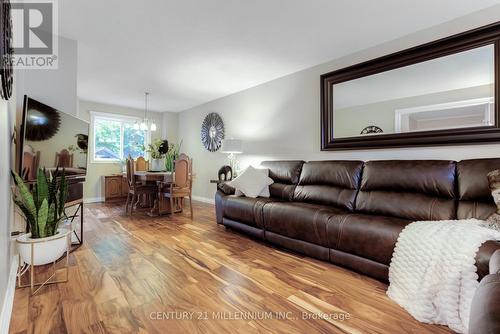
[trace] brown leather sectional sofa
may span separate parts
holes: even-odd
[[[345,267],[383,281],[388,282],[388,269],[398,235],[405,226],[413,221],[475,218],[484,219],[496,210],[485,174],[495,169],[500,169],[500,159],[465,160],[460,162],[440,160],[340,161],[265,161],[261,165],[270,170],[269,175],[275,183],[270,186],[271,198],[251,198],[234,196],[234,189],[221,183],[215,196],[217,223],[279,246]],[[490,257],[500,246],[500,242],[490,241],[482,245],[476,258],[479,280],[489,274]],[[497,275],[495,291],[499,296],[500,284]],[[500,315],[496,314],[496,322],[500,324]]]

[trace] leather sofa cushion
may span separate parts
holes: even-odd
[[[356,195],[360,180],[363,167],[363,162],[359,161],[316,161],[304,163],[298,186],[295,188],[294,201],[313,203],[336,206],[351,211],[354,209]]]
[[[451,161],[422,160],[418,161],[392,160],[390,161],[370,161],[365,163],[360,189],[356,202],[356,211],[361,213],[397,217],[412,220],[433,220],[456,219],[455,188],[456,162]]]
[[[329,220],[326,226],[328,246],[332,249],[355,255],[386,265],[390,264],[394,248],[399,234],[411,221],[392,217],[358,214],[342,215],[332,216]]]
[[[304,161],[265,161],[261,163],[261,167],[269,169],[269,177],[273,179],[275,183],[292,184],[296,184],[298,183]]]
[[[326,233],[326,224],[329,218],[335,215],[347,213],[346,211],[336,208],[323,206],[314,204],[300,203],[273,202],[264,206],[263,213],[264,225],[266,232],[270,231],[281,235],[319,245],[323,246],[327,246]]]
[[[492,159],[481,159],[463,160],[458,163],[457,167],[459,200],[482,200],[491,201],[491,192],[489,188],[489,183],[487,177],[488,173],[496,169],[500,169],[500,158],[494,158]]]
[[[365,163],[361,186],[361,190],[365,191],[376,190],[380,190],[404,192],[420,193],[438,197],[455,198],[455,178],[456,162],[444,160],[388,160],[386,161],[369,161]]]
[[[493,202],[489,203],[488,202],[468,201],[459,201],[457,211],[457,219],[466,219],[473,218],[485,220],[493,213],[497,210],[496,206]]]
[[[291,184],[274,183],[269,186],[270,196],[273,198],[277,198],[286,201],[291,201],[293,198],[294,193],[296,186],[297,185]]]
[[[290,201],[292,200],[296,184],[298,183],[304,161],[263,161],[260,166],[269,169],[269,177],[275,182],[269,186],[270,196],[276,198],[286,201]]]
[[[440,220],[455,219],[456,211],[456,205],[454,200],[429,196],[424,194],[402,192],[380,191],[360,191],[357,196],[356,209],[357,212],[376,215],[397,217],[414,221],[425,220]]]
[[[276,200],[275,199],[269,198],[256,198],[240,197],[232,195],[226,197],[223,204],[224,217],[236,221],[256,227],[263,228],[262,215],[262,210],[265,204]]]
[[[500,169],[500,158],[493,158],[491,159],[479,159],[465,160],[458,162],[457,166],[459,202],[457,212],[458,219],[474,218],[485,219],[496,210],[491,194],[487,177],[488,173],[496,169]]]

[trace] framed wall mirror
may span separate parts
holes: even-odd
[[[498,105],[499,93],[499,68],[500,22],[488,26],[463,33],[322,75],[321,80],[321,150],[360,149],[407,146],[424,146],[479,143],[500,141],[500,118]]]

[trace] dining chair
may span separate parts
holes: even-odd
[[[140,156],[136,159],[135,163],[136,167],[135,171],[146,171],[149,169],[148,162],[144,157]]]
[[[71,153],[66,149],[62,149],[60,152],[56,152],[55,162],[55,166],[61,168],[72,168],[73,166],[73,154]]]
[[[178,159],[181,160],[185,159],[189,161],[189,169],[188,173],[189,179],[189,184],[190,190],[192,193],[192,186],[194,175],[192,171],[193,163],[193,159],[188,156],[188,155],[184,153],[180,153]],[[182,201],[184,200],[183,198]]]
[[[186,154],[181,154],[177,160],[175,160],[174,175],[171,183],[167,184],[160,181],[159,184],[159,197],[163,196],[164,197],[169,198],[171,211],[173,213],[178,211],[179,205],[182,209],[184,197],[189,197],[190,213],[191,219],[193,218],[192,195],[192,161]]]
[[[29,145],[25,145],[23,149],[23,158],[22,175],[23,179],[29,181],[36,180],[37,173],[39,165],[40,157],[40,151],[34,151],[33,147]]]
[[[140,203],[141,196],[145,196],[151,201],[157,193],[157,184],[144,184],[136,181],[135,173],[134,162],[132,158],[128,158],[126,162],[127,181],[129,188],[127,196],[126,207],[126,213],[132,215],[134,208]],[[129,211],[129,206],[130,208],[130,214]]]

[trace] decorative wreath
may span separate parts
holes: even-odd
[[[217,151],[221,147],[222,141],[224,138],[224,124],[222,118],[216,113],[209,113],[205,118],[202,124],[201,131],[201,140],[204,146],[208,151],[213,152]]]
[[[1,80],[0,95],[2,99],[7,100],[11,97],[13,84],[13,67],[12,58],[13,54],[12,41],[12,26],[10,6],[9,0],[0,0],[0,74]]]
[[[58,111],[39,102],[34,100],[30,100],[28,110],[26,116],[25,139],[33,141],[40,141],[47,140],[54,136],[59,130],[61,122],[61,118]]]
[[[370,125],[370,126],[365,127],[361,132],[360,134],[362,135],[366,134],[379,133],[383,133],[383,130],[379,127],[374,125]]]

